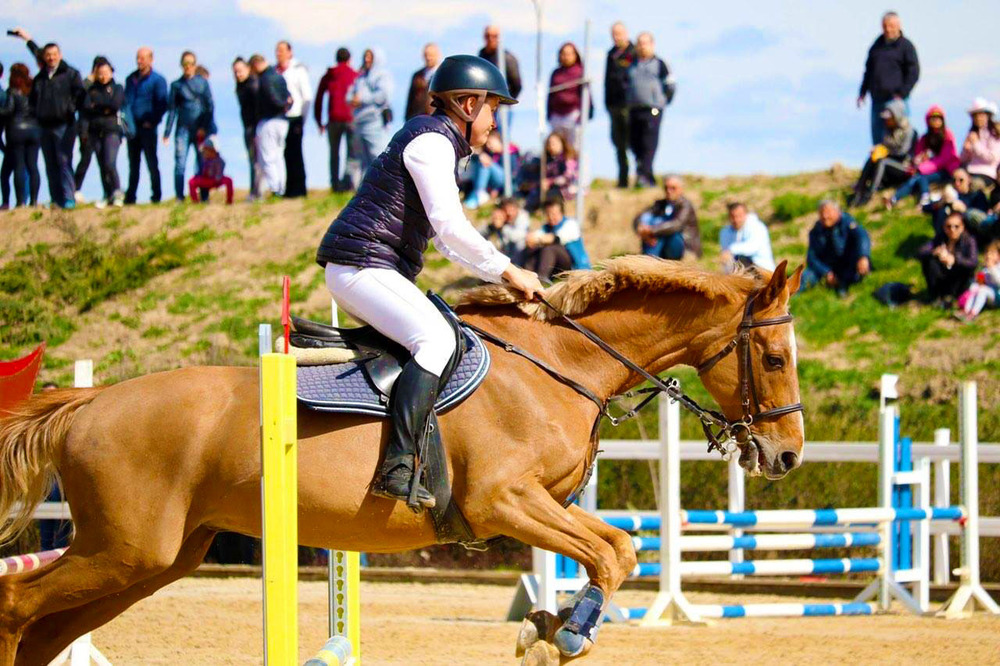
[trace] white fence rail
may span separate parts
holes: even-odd
[[[806,443],[803,449],[803,460],[804,464],[839,462],[878,463],[878,442],[838,442],[818,441]],[[951,504],[949,496],[948,464],[960,460],[960,446],[956,443],[943,444],[931,442],[913,442],[912,447],[913,459],[927,458],[933,462],[936,481],[934,489],[934,506],[947,506]],[[660,460],[660,444],[658,440],[602,440],[600,460]],[[705,441],[695,440],[681,440],[681,461],[714,461],[724,463],[717,452],[708,452]],[[1000,464],[1000,442],[980,443],[978,450],[980,464]],[[979,522],[981,537],[1000,538],[1000,517],[981,516]],[[948,522],[931,523],[932,534],[959,535],[958,526]],[[730,483],[730,511],[744,511],[742,499],[733,497],[734,491],[738,494],[742,489],[742,482]],[[743,474],[741,469],[733,465],[725,465],[728,474]],[[732,532],[731,528],[720,526],[720,530]]]

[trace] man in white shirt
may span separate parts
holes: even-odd
[[[286,171],[285,197],[306,197],[306,176],[302,148],[305,111],[309,109],[312,101],[312,89],[306,67],[294,57],[291,45],[288,41],[279,41],[275,51],[277,64],[276,69],[284,77],[292,102],[285,115],[288,121],[288,129],[284,152]]]
[[[726,273],[732,272],[737,265],[749,266],[754,265],[760,268],[773,271],[775,266],[768,229],[755,213],[749,212],[746,205],[740,201],[728,204],[728,211],[730,223],[720,231],[720,241],[721,251],[720,260]]]

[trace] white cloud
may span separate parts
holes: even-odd
[[[205,6],[203,0],[173,0],[169,3],[151,3],[146,0],[64,0],[46,3],[44,18],[48,20],[58,18],[86,16],[93,16],[97,12],[112,10],[121,11],[141,11],[146,14],[179,13],[189,10],[203,10]],[[38,2],[31,0],[6,0],[0,10],[0,16],[25,22],[25,25],[38,23]]]
[[[954,79],[976,79],[992,75],[1000,68],[1000,60],[991,55],[969,54],[927,68],[924,74],[931,78]]]
[[[536,31],[536,20],[532,2],[528,0],[510,0],[498,3],[484,3],[474,0],[382,0],[376,4],[357,0],[285,0],[281,3],[270,0],[239,0],[240,11],[274,20],[283,26],[291,39],[316,44],[348,40],[369,30],[384,28],[416,30],[433,36],[462,25],[470,19],[478,18],[500,25],[504,30],[527,33]],[[544,7],[543,23],[546,33],[565,33],[579,27],[584,17],[584,3],[569,0],[542,0]],[[88,0],[98,3],[105,0]]]

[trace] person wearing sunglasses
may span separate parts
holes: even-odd
[[[921,247],[916,256],[920,259],[929,297],[934,306],[951,309],[956,298],[967,289],[973,278],[978,262],[978,253],[976,241],[966,230],[962,214],[956,211],[951,213],[945,221],[942,229],[933,240]]]
[[[923,207],[923,210],[931,215],[935,232],[940,232],[946,219],[952,212],[957,212],[963,215],[967,228],[974,231],[986,217],[989,203],[985,193],[981,190],[973,189],[973,183],[970,173],[963,168],[955,170],[953,177],[953,184],[945,187],[939,199],[933,200]]]

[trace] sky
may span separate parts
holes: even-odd
[[[921,62],[921,77],[909,102],[918,127],[923,129],[923,113],[932,102],[943,106],[957,135],[968,130],[966,110],[975,96],[1000,100],[1000,53],[995,40],[998,15],[993,1],[945,2],[914,0],[883,6],[862,0],[822,3],[770,0],[714,0],[711,4],[634,0],[539,0],[542,4],[542,80],[547,83],[563,41],[574,41],[583,52],[585,24],[590,21],[590,48],[586,63],[598,109],[584,139],[591,174],[614,178],[616,166],[603,99],[604,64],[612,22],[622,20],[633,36],[642,29],[654,33],[658,55],[668,62],[677,81],[677,96],[664,115],[655,171],[714,175],[759,173],[778,174],[825,168],[836,162],[857,167],[862,162],[870,140],[868,109],[855,106],[867,50],[880,31],[880,15],[889,8],[900,12],[904,34],[915,43]],[[25,26],[39,42],[57,41],[69,63],[86,73],[95,54],[106,55],[117,68],[116,79],[121,83],[133,68],[136,48],[146,44],[155,50],[155,66],[170,82],[180,75],[180,52],[191,48],[210,72],[222,153],[237,187],[247,187],[248,170],[230,64],[235,56],[262,52],[272,60],[276,41],[288,39],[316,85],[339,46],[347,46],[357,58],[367,46],[380,46],[395,82],[392,105],[399,128],[411,74],[422,65],[421,49],[428,40],[438,42],[445,54],[476,53],[482,44],[482,28],[490,22],[501,26],[505,47],[520,60],[524,88],[512,122],[513,141],[529,151],[539,146],[535,51],[537,24],[533,1],[476,2],[471,0],[179,0],[155,3],[144,0],[5,0],[0,5],[2,27]],[[329,184],[328,145],[310,118],[304,145],[309,187],[322,188]],[[31,62],[20,39],[0,36],[0,63]],[[173,147],[159,146],[165,198],[172,192]],[[84,194],[93,199],[100,191],[96,161],[88,174]],[[123,188],[128,178],[124,146],[118,159]],[[140,202],[149,192],[145,173],[139,189]]]

